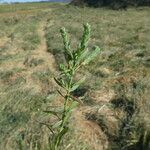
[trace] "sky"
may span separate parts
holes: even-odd
[[[6,3],[7,1],[7,3],[20,2],[35,2],[42,1],[46,1],[59,2],[68,2],[70,0],[0,0],[0,3]]]

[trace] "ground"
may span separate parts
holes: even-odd
[[[146,7],[136,9],[131,7],[126,11],[116,11],[103,8],[81,8],[62,4],[42,3],[33,3],[29,4],[0,5],[0,136],[0,150],[15,150],[19,149],[20,145],[25,149],[38,149],[43,150],[47,149],[49,132],[47,128],[40,123],[50,121],[51,117],[42,111],[58,105],[62,106],[62,100],[56,91],[59,87],[54,82],[53,77],[58,76],[59,72],[58,65],[64,61],[62,40],[59,31],[61,27],[65,27],[69,33],[72,42],[71,44],[74,50],[83,32],[82,24],[89,22],[92,28],[92,33],[89,47],[92,51],[92,45],[98,45],[102,51],[100,55],[92,62],[81,70],[78,74],[76,78],[80,78],[80,76],[86,76],[86,81],[80,89],[73,94],[83,101],[73,112],[70,121],[71,130],[64,139],[62,146],[62,150],[102,150],[111,149],[115,150],[126,149],[137,149],[144,145],[146,150],[148,149],[145,141],[141,140],[142,136],[149,144],[149,112],[149,93],[150,57],[149,53],[150,41],[150,21],[149,17],[150,9]]]

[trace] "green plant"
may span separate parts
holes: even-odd
[[[50,140],[50,150],[58,150],[61,143],[65,134],[67,133],[69,128],[68,124],[71,113],[73,109],[77,106],[78,100],[72,96],[72,92],[79,88],[79,87],[83,82],[85,78],[81,78],[77,83],[74,79],[74,77],[76,73],[82,66],[87,64],[97,56],[100,51],[99,47],[94,47],[93,51],[89,51],[87,48],[90,37],[90,34],[91,28],[89,24],[85,24],[87,25],[84,25],[84,30],[82,38],[77,50],[72,50],[70,44],[71,43],[69,39],[66,31],[64,27],[60,30],[62,38],[63,38],[64,48],[65,61],[67,61],[63,64],[60,64],[60,73],[59,77],[54,78],[57,84],[62,88],[63,88],[63,92],[59,90],[58,89],[58,93],[64,98],[63,108],[61,109],[46,111],[45,112],[53,115],[57,117],[58,121],[54,124],[53,125],[45,124],[50,130],[52,134],[52,136]]]

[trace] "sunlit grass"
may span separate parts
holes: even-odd
[[[92,32],[89,49],[95,44],[102,48],[102,54],[79,72],[79,77],[86,75],[86,81],[79,91],[73,92],[74,96],[79,96],[88,107],[95,108],[99,107],[104,103],[100,101],[109,98],[109,93],[114,90],[115,96],[112,102],[109,103],[109,107],[105,107],[111,112],[115,112],[119,113],[120,121],[114,122],[106,115],[107,113],[88,114],[87,119],[97,123],[104,131],[107,136],[111,146],[116,150],[120,150],[120,147],[129,146],[138,146],[140,140],[144,140],[141,137],[148,139],[149,115],[149,90],[150,60],[149,56],[150,38],[150,31],[149,27],[150,21],[149,17],[150,9],[146,7],[138,9],[130,8],[126,11],[116,11],[100,8],[80,8],[61,4],[41,3],[32,3],[28,4],[0,5],[0,136],[0,149],[16,150],[17,145],[16,141],[21,140],[26,149],[37,146],[41,150],[46,150],[47,130],[41,126],[39,122],[44,121],[49,121],[49,117],[41,112],[46,108],[61,103],[52,80],[54,74],[49,66],[45,65],[45,61],[36,51],[41,43],[41,38],[38,33],[39,25],[42,22],[46,24],[44,30],[47,43],[47,52],[51,52],[54,56],[57,64],[64,61],[63,48],[62,40],[59,34],[59,30],[62,26],[68,29],[70,37],[72,40],[72,47],[76,49],[76,44],[81,38],[82,24],[88,22],[92,27]],[[80,132],[76,130],[76,126],[73,117],[71,125],[73,127],[64,141],[62,148],[67,150],[67,145],[70,150],[82,149],[86,150],[93,149],[92,145],[80,136]],[[128,134],[127,127],[130,127],[130,134]],[[113,132],[115,130],[117,132],[114,137]],[[114,129],[113,124],[119,127]],[[143,130],[143,135],[139,134],[139,127],[141,134]],[[78,142],[78,137],[83,140]],[[142,123],[144,128],[140,127]]]

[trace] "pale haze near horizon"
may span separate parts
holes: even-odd
[[[0,3],[10,3],[21,2],[19,3],[23,2],[21,3],[28,2],[34,2],[43,1],[56,2],[69,2],[71,0],[0,0]]]

